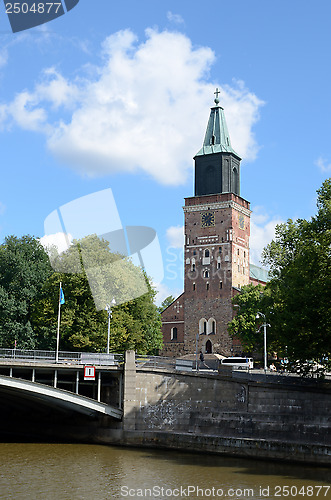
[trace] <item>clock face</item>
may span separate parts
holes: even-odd
[[[243,215],[239,215],[238,221],[239,223],[239,228],[241,229],[245,229],[245,220]]]
[[[206,212],[201,214],[201,227],[204,227],[215,226],[215,216],[214,212]]]

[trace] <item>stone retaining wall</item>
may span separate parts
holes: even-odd
[[[135,396],[130,389],[130,427],[124,425],[125,432],[122,436],[122,443],[176,447],[186,449],[203,449],[207,451],[247,456],[262,456],[320,463],[331,464],[331,384],[300,386],[296,380],[288,378],[281,382],[246,381],[225,376],[199,373],[165,373],[149,370],[138,370],[135,375]],[[134,380],[131,366],[130,381]]]

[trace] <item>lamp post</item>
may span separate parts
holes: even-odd
[[[111,302],[111,304],[107,304],[105,308],[108,314],[108,325],[107,344],[107,354],[109,354],[110,338],[110,321],[112,317],[112,309],[116,303],[115,299],[113,298]]]
[[[196,371],[198,371],[198,344],[199,336],[199,334],[200,336],[199,331],[196,336]]]
[[[267,364],[267,340],[266,331],[266,327],[271,325],[266,323],[266,318],[264,314],[260,312],[258,312],[256,316],[256,319],[258,319],[262,316],[264,319],[263,327],[264,331],[264,369],[265,373],[268,367]]]

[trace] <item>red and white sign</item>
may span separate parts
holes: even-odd
[[[84,380],[95,380],[95,366],[84,366]]]

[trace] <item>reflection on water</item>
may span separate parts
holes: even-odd
[[[11,499],[74,500],[78,499],[101,500],[116,498],[158,498],[162,499],[177,498],[239,498],[270,499],[285,498],[288,486],[290,494],[289,498],[331,498],[331,487],[328,492],[326,486],[331,483],[331,470],[326,468],[223,457],[210,455],[181,453],[174,451],[138,449],[76,444],[34,444],[0,443],[0,499]],[[318,496],[316,486],[323,486]]]

